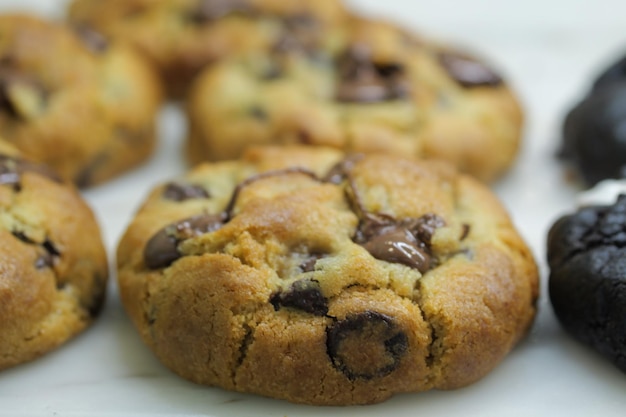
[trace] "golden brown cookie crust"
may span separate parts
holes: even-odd
[[[326,50],[313,55],[306,51],[290,51],[281,55],[274,52],[221,62],[205,70],[197,79],[186,103],[189,123],[187,154],[192,163],[236,158],[250,145],[293,143],[332,147],[351,152],[385,152],[405,156],[447,160],[461,170],[487,182],[495,180],[510,168],[519,149],[523,118],[519,102],[503,79],[484,63],[464,52],[420,38],[392,24],[353,17],[347,27],[343,46],[332,51]]]
[[[0,96],[0,134],[30,158],[50,165],[64,178],[82,187],[98,184],[138,165],[151,154],[155,143],[155,117],[160,104],[160,86],[154,73],[141,57],[125,47],[106,42],[84,28],[75,30],[31,16],[14,14],[0,15]]]
[[[496,197],[477,181],[441,163],[374,155],[345,159],[341,152],[325,148],[251,148],[240,161],[201,165],[186,176],[153,190],[122,238],[117,251],[119,285],[123,303],[143,339],[165,365],[191,381],[303,403],[343,405],[381,402],[395,393],[462,387],[481,378],[497,365],[528,330],[535,314],[538,276],[533,257]],[[396,236],[398,224],[413,225],[421,249],[406,243],[424,259],[391,258],[376,249],[378,237]],[[373,219],[388,225],[370,235],[366,222]]]
[[[48,168],[34,168],[0,142],[0,229],[0,330],[0,370],[34,359],[60,345],[87,328],[98,314],[104,299],[108,274],[108,264],[99,229],[93,214],[74,187],[49,176]]]

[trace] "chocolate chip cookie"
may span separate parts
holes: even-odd
[[[157,77],[146,62],[131,50],[105,41],[101,36],[85,27],[71,28],[25,15],[0,15],[0,134],[33,160],[48,164],[64,178],[82,187],[100,183],[141,163],[151,154],[155,140],[155,117],[160,101],[160,88]]]
[[[582,207],[575,212],[564,216],[557,220],[551,228],[548,235],[548,262],[550,267],[549,288],[551,303],[558,319],[566,331],[579,341],[589,346],[607,358],[626,373],[626,279],[626,195],[621,194],[613,203],[605,205],[594,205]]]
[[[303,44],[307,47],[320,43],[327,45],[335,42],[335,31],[347,15],[340,1],[336,0],[303,1],[299,0],[165,0],[161,1],[139,0],[75,0],[69,7],[69,19],[78,24],[94,28],[114,39],[129,42],[149,57],[159,70],[172,96],[182,96],[192,78],[205,66],[228,55],[268,48],[274,45],[279,48],[289,48],[293,44]]]
[[[495,367],[527,331],[533,320],[537,295],[537,270],[531,254],[496,197],[482,184],[441,162],[412,160],[390,155],[345,154],[325,147],[253,147],[238,161],[203,164],[186,175],[154,189],[122,237],[117,250],[119,285],[124,306],[143,339],[165,365],[194,382],[304,403],[335,405],[376,403],[397,393],[462,387],[479,379]]]
[[[189,123],[188,156],[192,163],[237,158],[248,145],[293,143],[333,147],[350,152],[384,152],[428,158],[440,158],[451,162],[463,171],[486,181],[494,180],[507,170],[513,162],[519,146],[522,115],[518,102],[499,74],[477,59],[463,52],[429,42],[389,23],[354,18],[346,31],[345,42],[333,51],[318,48],[315,52],[300,48],[273,50],[239,59],[228,60],[206,69],[199,77],[191,90],[187,105]]]
[[[101,309],[108,277],[108,266],[97,223],[90,209],[73,186],[62,182],[59,176],[49,168],[25,159],[13,148],[0,140],[0,370],[34,359],[57,347],[89,326]]]

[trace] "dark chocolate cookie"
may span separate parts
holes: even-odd
[[[564,123],[562,148],[560,156],[571,165],[587,186],[592,186],[605,179],[623,178],[626,173],[626,57],[613,64],[597,77],[589,94],[568,112]]]
[[[532,256],[494,195],[485,186],[439,162],[421,162],[389,156],[347,155],[325,147],[251,148],[240,161],[204,164],[184,177],[155,189],[127,230],[118,247],[119,284],[123,303],[143,339],[164,364],[191,381],[303,403],[344,405],[379,402],[396,393],[462,387],[486,375],[525,334],[534,317],[538,275]]]
[[[560,218],[551,228],[548,235],[548,261],[550,268],[549,286],[550,298],[553,308],[559,320],[565,329],[578,340],[590,346],[612,361],[621,369],[626,372],[626,291],[626,195],[621,195],[613,205],[584,207],[572,214]]]

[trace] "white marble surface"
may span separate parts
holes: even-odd
[[[125,316],[112,283],[109,300],[102,317],[93,328],[64,347],[32,363],[0,373],[0,416],[286,416],[293,417],[323,414],[375,416],[551,416],[623,416],[626,411],[626,376],[585,348],[570,340],[557,325],[544,291],[539,303],[540,313],[531,334],[495,371],[474,385],[457,391],[402,395],[376,406],[337,408],[307,407],[199,386],[183,381],[160,365],[135,334]],[[488,57],[504,73],[521,96],[527,111],[526,141],[516,168],[495,187],[522,233],[531,245],[541,268],[543,290],[546,282],[545,239],[547,228],[558,215],[576,206],[576,188],[564,180],[563,173],[553,157],[558,140],[563,113],[586,89],[592,76],[607,63],[626,50],[626,2],[622,0],[525,0],[464,0],[351,0],[352,4],[371,14],[391,17],[421,32],[466,45]],[[185,127],[179,109],[171,105],[163,111],[159,151],[149,164],[118,180],[84,193],[99,216],[111,254],[131,215],[151,185],[185,170],[179,146]],[[61,16],[64,0],[0,0],[0,10],[25,8],[47,15]]]

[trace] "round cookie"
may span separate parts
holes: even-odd
[[[253,50],[266,49],[272,44],[283,48],[295,43],[313,44],[318,43],[333,44],[336,31],[347,15],[339,0],[318,0],[312,1],[290,0],[172,0],[157,1],[149,0],[76,0],[71,3],[69,10],[69,19],[74,22],[94,28],[112,38],[129,42],[149,57],[159,70],[172,96],[182,96],[187,89],[190,81],[206,65],[226,56]]]
[[[387,155],[346,155],[331,148],[289,147],[252,148],[238,161],[203,164],[185,176],[154,189],[120,240],[117,252],[118,278],[123,304],[144,341],[167,367],[194,382],[304,403],[334,405],[376,403],[397,393],[462,387],[481,378],[494,368],[526,333],[534,317],[537,294],[537,270],[532,255],[494,195],[482,184],[440,162],[418,161]]]
[[[190,92],[187,108],[189,122],[188,157],[192,163],[235,158],[249,145],[294,143],[332,147],[351,152],[385,152],[403,155],[447,160],[460,169],[485,181],[492,181],[505,172],[513,162],[519,147],[522,116],[517,100],[498,74],[467,54],[420,39],[388,23],[355,18],[351,21],[343,46],[334,50],[319,50],[315,55],[297,48],[253,54],[239,59],[226,60],[207,69],[199,76]]]
[[[70,29],[64,26],[25,15],[6,14],[0,16],[0,134],[31,159],[48,164],[65,179],[83,187],[100,183],[141,163],[151,154],[155,143],[155,116],[160,104],[160,87],[156,76],[146,62],[133,51],[119,45],[108,43],[99,35],[85,28]]]
[[[74,187],[61,181],[58,175],[45,166],[23,159],[14,148],[0,141],[0,370],[34,359],[57,347],[89,326],[99,312],[104,301],[108,272],[107,259],[95,218]]]
[[[547,242],[547,257],[550,268],[549,285],[549,293],[554,312],[565,330],[579,341],[589,346],[607,358],[626,373],[626,279],[626,195],[622,194],[617,200],[605,205],[592,205],[582,207],[575,212],[562,217],[553,224],[549,232]]]

